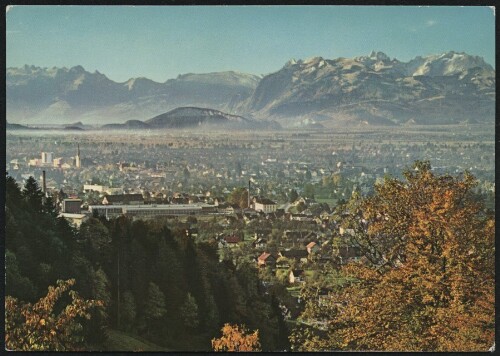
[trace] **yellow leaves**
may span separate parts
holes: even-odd
[[[250,334],[247,329],[243,326],[233,325],[226,323],[221,330],[223,335],[218,339],[214,338],[212,341],[212,346],[214,351],[260,351],[260,343],[257,330]]]
[[[370,266],[352,264],[343,267],[343,272],[358,279],[358,283],[342,289],[335,297],[337,301],[344,304],[342,312],[332,316],[328,332],[339,338],[338,344],[353,349],[369,350],[428,351],[468,351],[487,350],[492,344],[494,333],[494,246],[495,220],[491,217],[485,218],[479,203],[469,198],[469,193],[476,180],[467,173],[463,179],[447,176],[433,176],[428,163],[420,162],[416,166],[418,170],[405,173],[408,182],[400,182],[394,179],[377,186],[375,195],[353,203],[349,210],[362,213],[352,214],[341,222],[358,231],[356,241],[367,249],[374,247],[380,251],[377,262]],[[395,264],[402,255],[403,264]]]
[[[53,307],[65,291],[75,283],[75,279],[66,281],[58,281],[57,287],[48,287],[48,294],[33,305],[29,303],[18,305],[18,301],[10,296],[6,296],[5,303],[5,315],[6,347],[11,350],[34,351],[34,350],[43,351],[74,350],[77,346],[74,340],[74,334],[73,330],[79,325],[75,317],[85,315],[88,310],[96,306],[98,303],[91,301],[85,301],[80,298],[73,298],[72,304],[68,305],[58,316],[54,316]]]

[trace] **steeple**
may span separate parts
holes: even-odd
[[[79,144],[77,144],[77,154],[75,158],[75,164],[76,168],[81,168],[81,162],[80,151]]]

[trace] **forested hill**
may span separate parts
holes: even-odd
[[[132,221],[124,217],[108,221],[91,218],[77,231],[71,228],[64,219],[58,218],[52,200],[42,203],[42,194],[34,179],[30,178],[22,191],[13,178],[6,176],[6,295],[16,298],[18,303],[33,303],[46,294],[48,286],[55,286],[58,280],[76,279],[73,288],[82,298],[102,301],[104,306],[91,309],[89,320],[77,319],[70,332],[82,337],[72,337],[59,346],[58,350],[103,350],[108,336],[107,330],[116,329],[141,337],[168,349],[210,351],[212,339],[220,334],[221,327],[226,323],[244,324],[251,329],[258,329],[262,350],[282,350],[288,347],[287,332],[274,294],[264,295],[260,292],[257,273],[254,266],[244,265],[237,268],[230,262],[220,262],[214,245],[207,243],[196,243],[179,231],[170,231],[162,221]],[[56,304],[53,311],[56,315],[62,308]],[[77,324],[83,326],[79,332]],[[54,344],[48,348],[54,350]],[[45,328],[37,331],[43,333]]]

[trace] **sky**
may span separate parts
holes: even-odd
[[[390,57],[406,62],[419,55],[437,54],[453,50],[483,57],[490,65],[495,66],[495,18],[493,9],[485,6],[434,6],[428,7],[406,6],[51,6],[17,5],[6,9],[6,67],[19,67],[26,64],[44,67],[71,67],[80,65],[90,72],[99,71],[114,81],[122,82],[135,77],[147,77],[160,83],[184,73],[204,73],[231,70],[259,75],[264,75],[278,70],[290,59],[303,59],[319,56],[329,59],[367,55],[373,50],[385,52]]]

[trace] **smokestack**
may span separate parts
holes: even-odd
[[[46,173],[44,169],[42,172],[42,191],[44,194],[45,196],[46,192]]]
[[[251,182],[249,179],[248,184],[248,208],[250,208],[250,194]]]
[[[47,195],[46,190],[46,173],[44,169],[42,172],[42,190],[43,194],[42,199],[42,203],[45,204]]]

